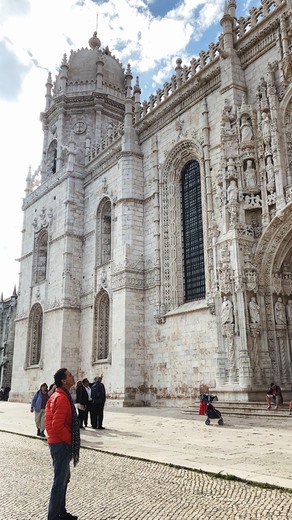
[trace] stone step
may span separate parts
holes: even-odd
[[[237,402],[217,401],[213,401],[213,406],[219,410],[224,415],[230,416],[247,417],[264,417],[269,419],[273,418],[278,419],[276,418],[291,417],[292,422],[292,414],[290,417],[288,411],[289,403],[283,403],[276,411],[273,406],[270,410],[267,410],[267,404],[262,402]],[[181,409],[181,412],[185,414],[193,414],[198,415],[200,403],[198,402],[191,406],[188,406]]]

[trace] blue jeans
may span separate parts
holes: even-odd
[[[70,469],[71,447],[65,443],[48,444],[49,446],[53,462],[54,472],[54,479],[51,491],[48,513],[48,520],[59,520],[61,514],[61,516],[66,514],[66,506],[65,508],[67,486],[70,479]]]

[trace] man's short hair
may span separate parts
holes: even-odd
[[[58,387],[62,387],[63,385],[62,380],[67,378],[66,377],[67,368],[60,368],[54,375],[54,380],[57,388]]]

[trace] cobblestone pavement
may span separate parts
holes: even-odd
[[[253,520],[292,519],[292,494],[278,489],[265,489],[240,482],[212,477],[206,474],[154,462],[143,461],[126,456],[115,455],[82,447],[79,465],[71,470],[71,479],[67,495],[67,506],[69,511],[78,515],[80,520],[201,520],[209,519],[234,520]],[[0,431],[0,473],[1,477],[0,496],[0,520],[46,520],[47,506],[52,479],[52,469],[50,455],[46,441]]]

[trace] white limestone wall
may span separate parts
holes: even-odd
[[[148,389],[152,404],[174,404],[178,400],[182,402],[197,396],[200,392],[200,385],[214,388],[216,380],[216,370],[217,332],[215,318],[203,304],[191,305],[186,304],[176,311],[178,312],[168,315],[164,324],[157,325],[150,311],[146,313],[146,353],[145,371],[146,377],[145,387]],[[193,310],[188,311],[192,306]]]
[[[31,197],[36,200],[26,209],[24,224],[20,284],[20,291],[16,327],[15,352],[13,368],[12,389],[12,397],[22,395],[24,399],[30,398],[31,393],[43,382],[51,383],[55,372],[60,366],[69,363],[75,369],[78,363],[80,337],[79,333],[80,323],[80,284],[82,260],[81,241],[80,235],[83,229],[83,215],[80,209],[81,200],[80,179],[69,181],[67,179],[37,200],[37,193],[33,193]],[[29,367],[24,370],[27,350],[27,341],[28,319],[31,308],[35,303],[39,303],[43,310],[43,326],[41,359],[38,367]],[[46,280],[36,284],[32,276],[33,270],[34,235],[33,220],[37,219],[37,230],[43,221],[39,218],[45,208],[46,222],[49,236]],[[70,308],[63,312],[62,308],[64,304]],[[49,211],[52,215],[52,219],[48,220]],[[66,237],[65,230],[69,231]]]

